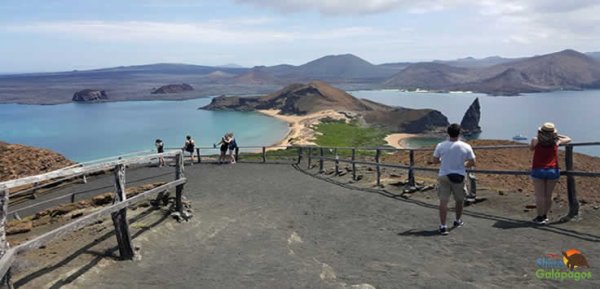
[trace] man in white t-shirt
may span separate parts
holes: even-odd
[[[464,224],[461,219],[465,195],[464,182],[466,174],[466,167],[471,167],[475,166],[475,155],[470,145],[460,140],[459,137],[461,128],[459,124],[453,123],[447,129],[449,139],[437,145],[433,154],[432,163],[441,163],[438,178],[438,195],[440,199],[439,212],[441,225],[439,226],[439,230],[442,235],[448,235],[448,229],[446,225],[446,221],[448,206],[450,195],[454,196],[455,204],[456,218],[453,224],[457,228]]]

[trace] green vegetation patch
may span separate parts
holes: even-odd
[[[315,143],[320,146],[333,147],[374,147],[387,145],[386,144],[385,138],[388,133],[387,131],[379,128],[367,127],[361,127],[353,123],[346,123],[342,121],[326,121],[314,127],[316,132],[321,133],[315,138]]]

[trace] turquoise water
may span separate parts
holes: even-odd
[[[550,121],[556,123],[559,133],[569,135],[576,142],[600,142],[600,122],[598,118],[600,106],[600,90],[576,91],[565,91],[546,93],[529,94],[513,97],[494,97],[481,94],[459,93],[418,93],[401,92],[397,90],[380,90],[378,91],[355,91],[349,92],[357,97],[368,99],[386,104],[411,108],[431,108],[439,110],[448,117],[449,122],[460,122],[469,105],[478,97],[481,105],[481,118],[480,125],[483,130],[479,137],[483,139],[498,139],[511,140],[516,134],[522,134],[530,138],[535,135],[537,129],[543,122]],[[600,145],[590,147],[576,147],[574,151],[600,156]]]
[[[269,145],[281,140],[287,131],[287,124],[276,119],[251,112],[216,112],[196,109],[209,103],[209,98],[183,101],[137,101],[93,104],[33,105],[20,105],[10,104],[0,105],[0,140],[9,142],[48,148],[61,153],[74,161],[85,161],[137,151],[154,149],[153,143],[156,138],[163,139],[167,147],[182,147],[185,134],[191,134],[199,146],[212,146],[226,131],[233,131],[241,146]],[[481,106],[481,126],[483,131],[479,138],[494,139],[511,139],[514,135],[521,134],[531,137],[543,121],[555,121],[560,133],[570,135],[577,142],[600,141],[600,122],[597,117],[600,106],[600,91],[560,92],[533,94],[515,97],[494,97],[478,94],[409,93],[392,90],[376,91],[352,91],[353,95],[387,104],[415,108],[433,108],[439,110],[447,116],[450,122],[460,122],[464,113],[475,97],[479,97]],[[577,147],[575,151],[600,156],[600,147]],[[413,145],[421,145],[417,139]],[[432,141],[422,140],[428,145]]]
[[[86,104],[73,103],[58,105],[24,105],[8,104],[0,105],[0,140],[11,143],[15,143],[47,148],[58,152],[75,161],[85,161],[137,151],[154,150],[154,139],[161,138],[167,147],[182,147],[185,135],[190,134],[199,146],[212,146],[226,132],[231,131],[235,133],[238,144],[242,146],[269,145],[278,142],[287,132],[288,125],[284,122],[256,113],[204,111],[196,109],[209,103],[209,98],[182,101],[141,101]]]

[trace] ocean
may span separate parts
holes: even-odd
[[[243,146],[271,145],[283,138],[287,132],[288,123],[254,112],[217,112],[196,109],[209,103],[211,98],[201,98],[184,101],[139,101],[98,103],[92,104],[74,103],[55,105],[28,105],[6,104],[0,105],[0,141],[47,148],[58,152],[75,161],[82,162],[139,151],[155,151],[154,142],[158,137],[163,140],[167,148],[171,147],[178,148],[183,146],[187,134],[191,135],[198,146],[211,147],[227,132],[234,132],[238,145]]]
[[[390,105],[412,108],[430,108],[438,110],[448,117],[449,122],[460,123],[464,114],[475,98],[479,98],[481,109],[481,115],[480,126],[483,132],[479,135],[479,139],[491,139],[512,140],[513,136],[520,134],[527,136],[528,140],[535,135],[538,127],[544,122],[554,122],[560,134],[570,135],[574,142],[600,142],[600,122],[597,117],[600,106],[600,90],[574,91],[562,91],[543,93],[524,94],[520,96],[505,97],[491,96],[473,93],[452,93],[404,92],[397,90],[376,90],[374,91],[352,91],[351,94],[359,98],[363,98]],[[586,147],[576,147],[574,151],[593,155],[600,156],[600,146],[590,146]],[[430,139],[421,143],[431,143]]]
[[[261,146],[274,144],[285,136],[288,126],[285,122],[253,112],[223,112],[199,110],[197,108],[210,103],[210,97],[184,101],[136,101],[89,104],[73,103],[57,105],[28,105],[0,104],[0,141],[47,148],[58,152],[75,161],[81,162],[138,151],[154,151],[154,139],[161,138],[167,147],[181,147],[187,134],[192,135],[198,146],[211,147],[228,131],[235,133],[239,146]],[[600,101],[600,91],[567,91],[532,94],[513,97],[493,97],[480,94],[460,93],[412,93],[395,90],[378,90],[374,91],[351,91],[354,96],[387,104],[415,108],[431,108],[439,110],[448,117],[449,122],[460,122],[469,105],[479,96],[481,107],[481,126],[483,131],[479,137],[486,139],[509,139],[518,134],[533,137],[538,126],[545,121],[555,122],[560,133],[568,135],[576,142],[600,141],[600,122],[596,117]],[[600,146],[590,147],[577,147],[574,151],[600,156]]]

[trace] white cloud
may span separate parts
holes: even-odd
[[[264,7],[272,8],[286,12],[294,12],[310,10],[315,10],[325,14],[334,14],[332,15],[349,14],[379,13],[388,11],[410,3],[412,1],[400,0],[289,0],[285,1],[275,0],[235,0],[239,3],[246,3]]]
[[[473,7],[481,7],[484,14],[509,14],[518,12],[535,13],[566,13],[600,5],[599,0],[482,0],[422,0],[418,1],[408,0],[289,0],[285,1],[277,0],[235,0],[236,2],[275,9],[280,11],[289,12],[316,11],[328,15],[344,15],[363,14],[384,13],[396,9],[404,9],[409,12],[415,12],[424,13],[432,11],[438,11],[458,6]]]
[[[70,38],[79,38],[96,41],[108,41],[133,43],[146,42],[164,42],[168,41],[190,43],[223,44],[227,45],[244,44],[265,44],[277,42],[291,42],[301,40],[351,39],[356,37],[377,35],[382,33],[373,28],[360,26],[326,29],[315,31],[305,31],[300,27],[293,28],[279,27],[272,25],[264,28],[262,24],[274,22],[274,20],[265,18],[258,19],[220,20],[198,23],[183,23],[132,21],[78,21],[40,22],[18,25],[5,26],[4,29],[11,31],[47,34]]]

